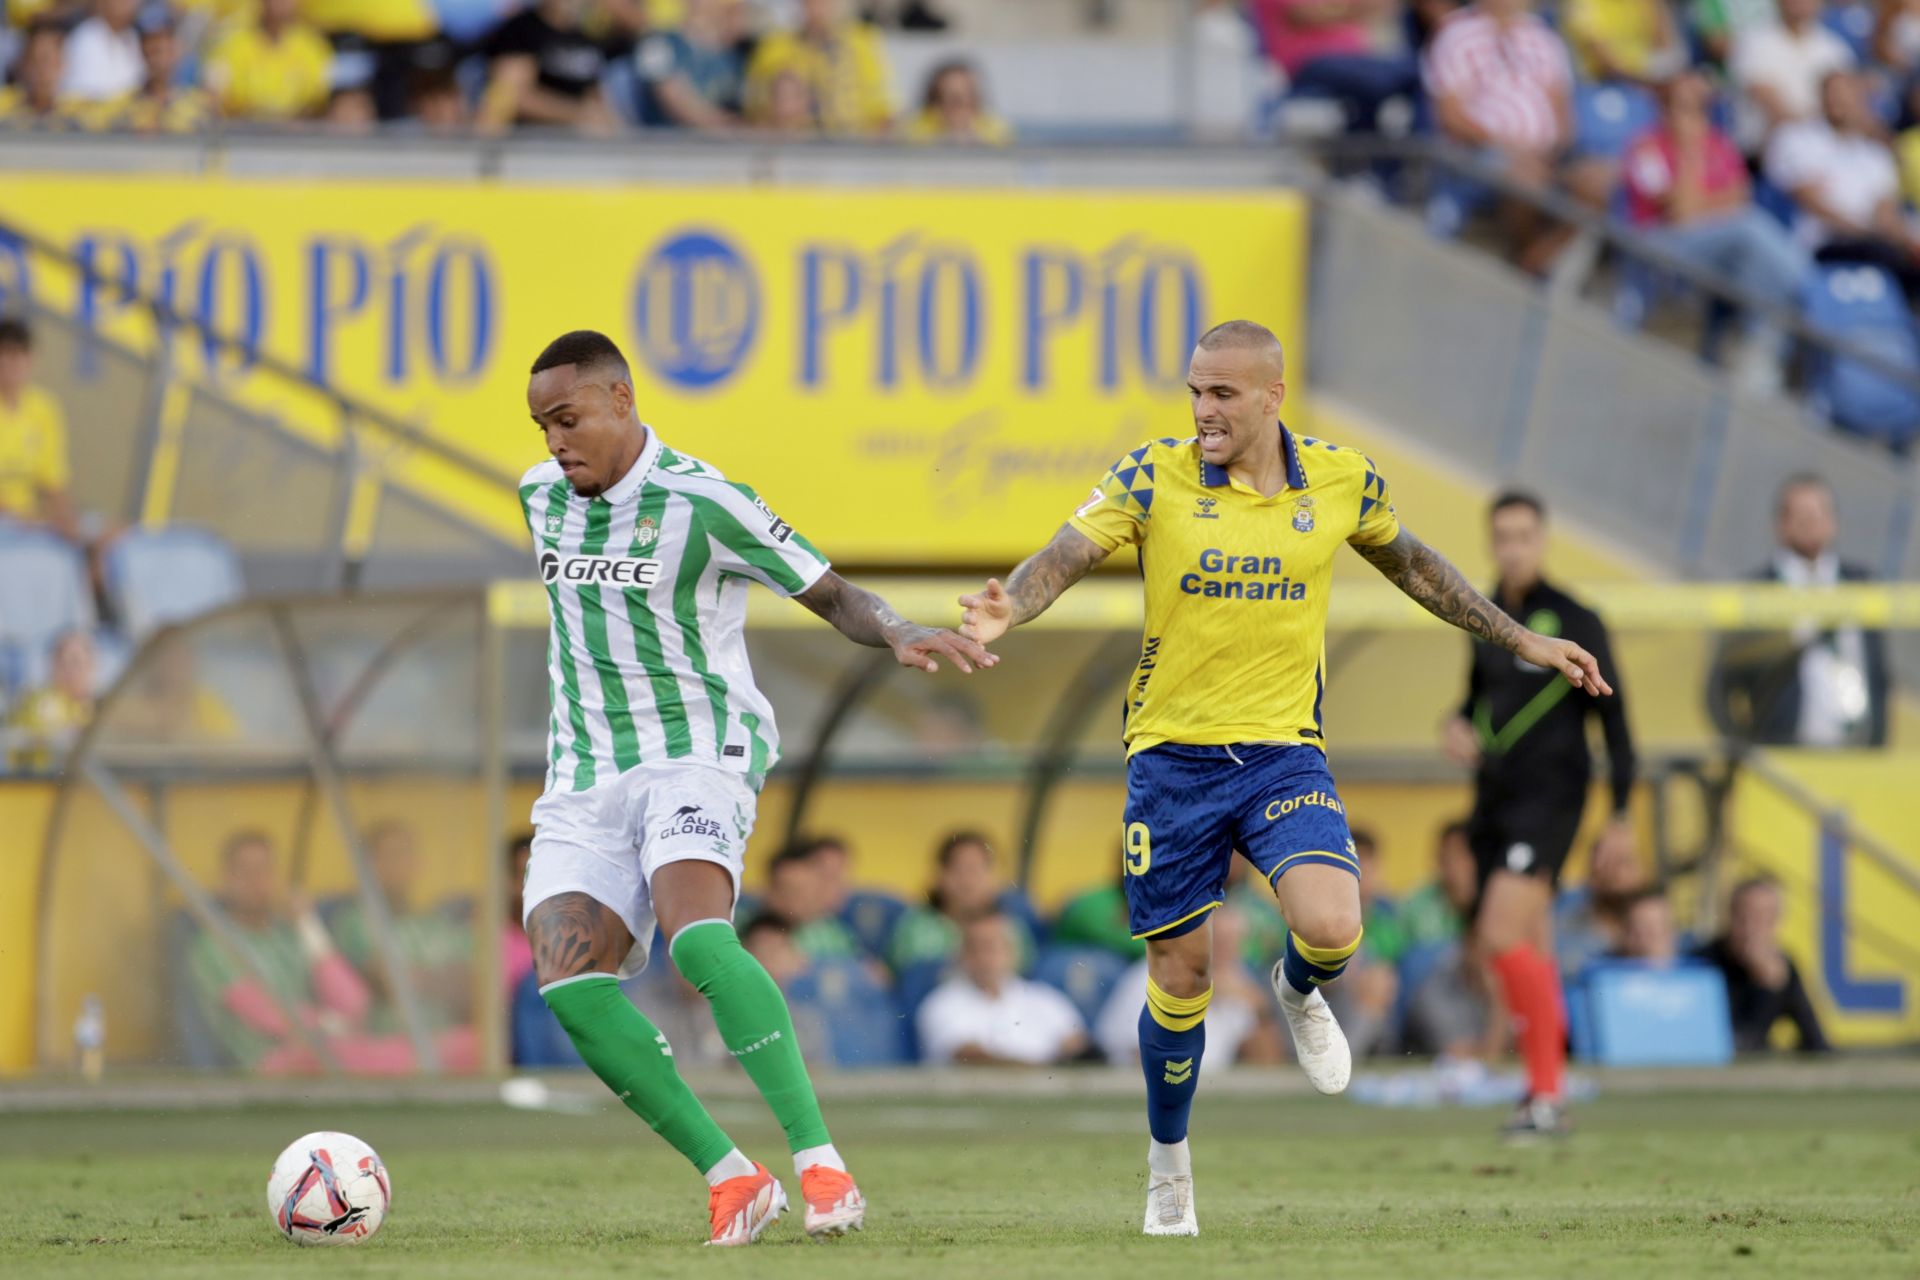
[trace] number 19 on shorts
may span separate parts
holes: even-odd
[[[1126,873],[1135,876],[1145,875],[1151,865],[1151,838],[1148,826],[1141,821],[1125,825],[1123,843],[1124,851],[1123,860]]]

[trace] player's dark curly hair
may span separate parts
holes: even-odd
[[[577,365],[584,369],[599,366],[617,367],[624,375],[628,368],[624,355],[612,340],[600,332],[588,330],[577,330],[566,333],[555,339],[546,347],[532,365],[530,373],[534,374],[569,365]]]

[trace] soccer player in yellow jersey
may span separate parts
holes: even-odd
[[[1339,976],[1361,941],[1359,867],[1325,754],[1321,712],[1325,630],[1333,557],[1345,542],[1434,615],[1595,693],[1611,693],[1593,657],[1575,644],[1528,631],[1484,598],[1451,564],[1400,525],[1381,476],[1361,452],[1293,435],[1277,418],[1285,396],[1283,351],[1273,333],[1251,321],[1229,321],[1201,336],[1187,378],[1197,436],[1149,442],[1121,459],[1047,546],[979,593],[961,597],[964,634],[984,645],[1034,617],[1116,548],[1137,546],[1147,594],[1142,652],[1127,694],[1128,787],[1124,819],[1124,869],[1132,932],[1147,942],[1149,979],[1139,1030],[1151,1135],[1146,1235],[1197,1235],[1187,1127],[1204,1045],[1204,1017],[1212,991],[1210,913],[1221,904],[1235,849],[1268,878],[1289,925],[1289,939],[1272,977],[1302,1065],[1316,1090],[1338,1094],[1350,1080],[1351,1052],[1319,989]]]

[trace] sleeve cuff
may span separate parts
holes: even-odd
[[[1068,524],[1108,553],[1122,545],[1122,540],[1115,537],[1077,515],[1069,518]]]

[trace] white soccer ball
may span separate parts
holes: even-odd
[[[371,1147],[349,1134],[322,1131],[305,1135],[288,1146],[276,1159],[267,1184],[268,1211],[280,1233],[301,1245],[335,1245],[364,1243],[381,1227],[391,1202],[391,1180],[384,1165]]]

